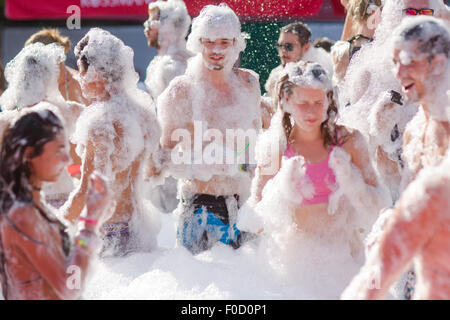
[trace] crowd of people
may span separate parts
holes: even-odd
[[[133,50],[108,31],[93,27],[76,45],[77,71],[64,65],[71,43],[56,30],[45,29],[31,36],[16,57],[5,65],[6,88],[0,97],[0,281],[4,299],[73,299],[80,296],[93,257],[120,257],[156,248],[160,227],[158,216],[162,211],[177,216],[177,244],[195,255],[222,244],[237,250],[243,246],[267,243],[278,253],[296,242],[304,242],[302,249],[314,251],[315,245],[344,248],[335,252],[344,266],[349,260],[360,267],[341,290],[343,299],[384,299],[394,282],[401,283],[403,299],[450,299],[450,151],[450,10],[442,0],[340,0],[347,12],[341,40],[335,42],[326,38],[314,39],[308,25],[299,21],[282,26],[276,45],[281,64],[271,72],[262,94],[257,73],[238,67],[240,54],[245,50],[248,35],[242,32],[238,16],[227,4],[206,5],[192,21],[182,0],[151,1],[143,30],[148,44],[159,52],[148,65],[144,91],[138,87],[138,77],[133,64]],[[80,270],[79,284],[69,286],[67,269],[74,266]],[[339,269],[340,265],[325,265],[325,269]]]

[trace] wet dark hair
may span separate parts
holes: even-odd
[[[85,56],[87,55],[76,55],[77,57],[81,62],[84,71],[87,71],[89,66],[89,62],[87,57]],[[78,52],[82,52],[82,51],[89,42],[89,37],[87,36],[80,40],[80,41],[77,45]]]
[[[331,40],[330,39],[326,37],[321,37],[323,38],[317,38],[313,43],[314,47],[317,48],[321,48],[330,53],[331,51],[332,46],[335,44],[335,41]]]
[[[301,22],[296,22],[287,25],[281,28],[281,33],[290,33],[295,34],[297,35],[302,46],[303,46],[310,42],[311,40],[311,31],[306,24],[305,24]]]
[[[400,35],[404,39],[408,41],[418,41],[418,50],[422,53],[428,54],[428,60],[430,61],[438,54],[444,54],[448,60],[450,56],[450,36],[447,30],[441,25],[434,21],[427,21],[418,23],[411,26],[402,31]],[[431,28],[435,32],[428,32]],[[429,28],[425,28],[428,26]]]
[[[60,133],[63,129],[62,123],[54,113],[49,110],[40,111],[28,113],[20,118],[12,127],[7,130],[3,138],[0,154],[0,214],[6,214],[15,202],[18,201],[27,203],[32,201],[32,187],[29,182],[31,172],[25,152],[27,147],[33,147],[33,152],[30,157],[33,158],[42,154],[45,144],[55,139],[56,135]]]

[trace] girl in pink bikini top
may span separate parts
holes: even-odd
[[[330,155],[335,146],[341,146],[342,142],[340,138],[345,129],[334,124],[337,110],[333,97],[331,82],[326,72],[318,63],[302,62],[288,64],[285,68],[287,74],[279,81],[279,99],[282,111],[284,111],[283,126],[287,141],[294,139],[309,141],[316,140],[319,145],[315,146],[319,151],[321,147],[330,151],[324,160],[318,163],[305,163],[306,174],[314,186],[314,195],[312,199],[303,199],[302,205],[310,205],[328,203],[330,194],[335,190],[336,178],[334,173],[329,164]],[[298,155],[289,142],[283,156],[290,158]]]
[[[303,199],[302,205],[311,205],[324,203],[328,203],[330,194],[333,192],[333,187],[336,183],[335,175],[333,171],[329,165],[329,161],[330,155],[334,147],[332,147],[326,159],[318,163],[305,163],[306,173],[313,185],[315,190],[313,198],[309,199]],[[291,158],[297,155],[290,144],[289,144],[284,154],[284,157]]]

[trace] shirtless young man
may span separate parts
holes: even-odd
[[[449,145],[450,125],[444,111],[448,105],[446,93],[447,88],[449,60],[450,55],[448,27],[443,24],[436,19],[430,18],[414,18],[410,20],[420,19],[409,28],[405,28],[403,32],[397,36],[394,46],[394,62],[396,76],[400,83],[404,94],[409,102],[421,105],[418,112],[405,129],[403,145],[403,159],[405,163],[405,170],[403,177],[402,186],[406,187],[408,183],[412,181],[423,167],[437,165],[442,159]]]
[[[156,100],[174,77],[184,74],[187,65],[187,61],[192,55],[186,48],[186,43],[185,39],[190,26],[191,20],[183,0],[173,0],[165,1],[159,0],[149,3],[148,11],[149,15],[148,20],[144,23],[146,36],[148,45],[157,49],[158,53],[149,64],[146,77],[145,84],[152,97]]]
[[[342,295],[343,298],[380,299],[385,297],[390,287],[398,277],[409,265],[413,260],[418,279],[414,294],[415,299],[450,299],[450,261],[449,204],[448,200],[449,168],[449,157],[443,155],[448,148],[448,140],[450,136],[447,111],[448,105],[446,94],[448,87],[448,76],[450,52],[450,35],[446,26],[435,18],[418,18],[405,20],[395,33],[394,50],[394,63],[396,67],[396,74],[402,85],[407,98],[421,104],[420,112],[410,124],[406,133],[405,141],[410,148],[414,148],[417,156],[413,157],[412,150],[405,158],[411,171],[409,178],[414,180],[403,193],[396,206],[382,222],[384,227],[379,238],[379,243],[370,250],[366,263]]]
[[[80,185],[70,196],[64,209],[67,213],[66,218],[72,222],[76,222],[85,206],[88,178],[94,170],[98,170],[111,181],[111,191],[115,204],[112,209],[113,215],[101,228],[104,238],[104,250],[111,249],[113,255],[123,255],[138,247],[136,230],[142,226],[142,221],[136,219],[142,216],[143,208],[141,204],[142,199],[139,185],[145,160],[157,149],[160,132],[151,104],[151,98],[136,87],[138,78],[133,65],[133,51],[120,40],[104,30],[95,28],[90,30],[78,44],[75,50],[79,65],[83,95],[92,101],[78,120],[74,140],[77,144],[77,151],[82,159],[82,173]],[[156,240],[157,231],[155,227],[146,231]]]
[[[245,130],[257,133],[261,127],[260,98],[260,90],[256,76],[248,71],[233,67],[241,51],[245,50],[245,40],[241,32],[241,27],[238,17],[226,4],[217,6],[209,5],[203,8],[199,16],[193,21],[192,30],[187,43],[187,49],[198,54],[189,63],[186,73],[174,79],[158,99],[158,116],[162,129],[161,143],[164,148],[175,151],[177,145],[176,134],[181,129],[187,131],[194,140],[203,138],[198,136],[198,127],[208,128],[212,136],[225,138],[227,130]],[[223,165],[209,164],[204,160],[199,162],[194,159],[194,163],[183,172],[192,175],[179,178],[180,219],[178,229],[178,236],[180,243],[194,253],[209,249],[218,241],[238,247],[241,240],[241,236],[235,225],[238,202],[243,201],[250,188],[250,177],[248,172],[236,171],[238,164]],[[230,144],[227,138],[226,146],[237,155],[243,151],[237,149],[234,139]],[[184,150],[191,148],[191,143],[184,143]],[[209,146],[222,143],[217,138]],[[252,141],[250,146],[247,150],[254,148]],[[174,159],[172,151],[171,163]],[[210,135],[208,141],[213,139]]]

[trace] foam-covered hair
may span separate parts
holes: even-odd
[[[150,10],[159,9],[159,19],[160,25],[158,33],[158,41],[161,47],[163,42],[178,42],[183,40],[186,38],[191,22],[191,18],[188,13],[186,6],[183,0],[168,0],[166,1],[159,0],[149,3],[148,8]]]
[[[84,58],[88,64],[87,74],[83,76],[88,82],[92,67],[107,81],[107,90],[113,87],[117,88],[132,87],[136,85],[139,79],[134,67],[133,61],[134,53],[132,49],[124,44],[121,40],[105,30],[98,28],[92,28],[78,43],[74,50],[75,56],[79,59]]]
[[[235,39],[235,45],[240,52],[245,50],[246,44],[245,39],[249,36],[246,34],[241,32],[241,25],[239,19],[233,10],[224,3],[217,6],[213,5],[206,5],[201,11],[198,17],[194,18],[192,24],[192,29],[187,41],[187,49],[195,53],[199,53],[203,50],[199,39],[205,38],[213,41],[217,39]]]
[[[332,84],[329,76],[325,69],[319,64],[314,62],[301,61],[287,63],[284,69],[284,72],[280,78],[280,79],[287,76],[287,80],[298,86],[307,88],[322,89],[327,92],[332,90]]]
[[[65,61],[65,55],[63,47],[55,43],[45,45],[41,43],[33,43],[23,48],[16,56],[16,57],[7,64],[5,70],[5,77],[8,83],[8,88],[1,97],[0,102],[2,108],[10,110],[15,107],[20,108],[31,106],[43,100],[47,99],[51,96],[60,95],[58,89],[58,79],[60,71],[60,63]]]
[[[438,54],[444,54],[447,58],[450,58],[450,36],[448,26],[442,21],[433,17],[421,16],[423,17],[413,17],[404,19],[398,28],[396,28],[394,32],[393,43],[395,48],[404,48],[407,43],[413,41],[419,42],[417,48],[420,54],[432,58]]]

